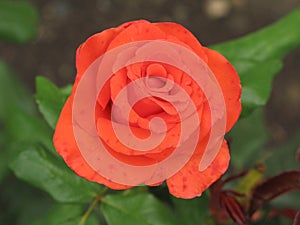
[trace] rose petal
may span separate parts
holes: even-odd
[[[116,38],[112,40],[108,48],[108,50],[115,48],[124,44],[131,43],[129,42],[148,40],[166,39],[166,34],[149,22],[144,20],[140,20],[142,21],[138,21],[133,25],[135,26],[130,26],[125,29],[121,32],[119,34]]]
[[[73,90],[75,89],[81,77],[87,69],[94,61],[105,53],[108,49],[109,44],[118,36],[118,34],[134,23],[139,23],[143,21],[133,21],[131,22],[125,23],[116,28],[112,28],[105,30],[90,37],[82,44],[78,48],[76,54],[76,65],[77,73],[76,80],[74,85]],[[110,96],[109,88],[109,83],[106,83],[103,88],[99,96],[98,101],[104,109],[109,100]]]
[[[96,114],[97,122],[97,128],[99,136],[110,148],[117,152],[121,153],[125,155],[132,155],[130,156],[139,155],[145,155],[149,154],[160,153],[166,149],[176,146],[178,139],[173,136],[180,134],[180,127],[173,128],[168,134],[161,144],[156,148],[147,152],[143,151],[136,151],[127,147],[121,143],[119,139],[116,135],[110,119],[110,111],[111,110],[107,109],[103,111],[97,109],[97,116]],[[139,138],[144,139],[149,136],[149,124],[146,129],[141,128],[132,126],[131,129],[134,134]],[[126,132],[125,129],[126,125],[118,124],[118,129],[124,129],[124,132]],[[158,139],[163,134],[156,134]]]
[[[111,96],[110,96],[113,101],[114,101],[117,96],[123,88],[125,88],[129,81],[128,80],[126,73],[127,73],[126,68],[120,70],[113,75],[110,80],[110,88]]]
[[[76,54],[76,60],[77,76],[80,78],[89,66],[99,57],[105,53],[110,43],[117,35],[119,33],[124,29],[123,27],[119,27],[117,28],[113,28],[105,30],[90,37],[82,44],[78,47]]]
[[[138,115],[142,117],[147,117],[152,115],[155,114],[162,112],[162,108],[157,104],[155,102],[148,98],[146,98],[137,102],[133,107],[133,108]]]
[[[77,74],[75,83],[73,87],[74,92],[79,81],[84,73],[93,62],[102,55],[104,54],[108,46],[112,39],[116,37],[116,35],[124,28],[110,28],[112,29],[105,30],[100,33],[94,35],[87,39],[83,44],[78,47],[76,54],[76,62]],[[110,97],[109,87],[109,83],[106,83],[103,88],[100,95],[98,100],[101,106],[104,108],[108,102]]]
[[[147,67],[146,71],[148,72],[146,72],[147,76],[153,76],[166,77],[167,73],[167,72],[163,65],[162,65],[158,63],[152,63]]]
[[[63,108],[55,130],[53,140],[56,151],[62,156],[67,164],[76,174],[89,180],[103,184],[113,189],[126,189],[131,187],[126,186],[112,182],[106,179],[94,171],[86,162],[81,154],[76,142],[73,131],[72,122],[72,113],[73,95],[68,98]]]
[[[208,65],[214,74],[218,81],[223,93],[224,99],[226,104],[227,120],[226,132],[228,132],[237,121],[241,112],[241,103],[240,99],[241,95],[241,90],[240,79],[236,71],[233,66],[229,63],[227,59],[219,53],[213,50],[204,47],[204,49],[208,57]]]
[[[182,136],[182,141],[186,141],[189,137],[189,135],[194,132],[198,125],[198,124],[193,122],[190,117],[183,121],[184,124],[190,128],[190,133],[189,132],[181,134],[181,123],[171,124],[167,124],[169,129],[165,137],[161,143],[158,143],[157,147],[151,150],[147,151],[136,151],[127,147],[121,143],[119,137],[116,136],[115,131],[112,125],[112,121],[110,119],[110,109],[103,110],[96,110],[97,126],[98,134],[101,139],[105,143],[109,146],[111,150],[122,154],[126,156],[134,156],[143,155],[148,158],[155,159],[155,158],[160,162],[163,158],[170,153],[168,149],[174,149],[177,145],[181,135]],[[136,137],[142,139],[148,138],[150,134],[149,129],[149,120],[147,125],[145,125],[146,129],[140,127],[130,126],[131,130]],[[209,132],[210,126],[208,128],[200,126],[200,133],[205,135]],[[125,129],[126,125],[118,123],[118,129],[123,133],[127,132]],[[200,121],[201,121],[202,111],[202,107],[197,113]],[[155,144],[159,138],[162,134],[153,134],[158,136],[154,140]],[[124,131],[121,130],[124,129]]]
[[[164,22],[162,23],[154,23],[154,25],[163,31],[170,36],[176,37],[179,40],[184,43],[193,50],[194,50],[197,55],[205,62],[207,61],[207,57],[204,51],[202,46],[193,34],[188,30],[184,27],[182,25],[170,22]]]
[[[201,157],[205,149],[206,144],[207,140],[199,143],[191,160],[177,173],[166,181],[171,194],[179,198],[183,198],[188,199],[193,198],[199,196],[227,170],[230,158],[229,153],[228,147],[226,141],[224,140],[219,152],[217,156],[209,167],[205,170],[201,172],[199,170],[199,165]]]
[[[202,49],[201,45],[193,35],[181,26],[176,24],[170,23],[163,23],[162,27],[150,23],[146,21],[142,21],[139,23],[135,23],[134,26],[130,26],[120,33],[110,44],[108,49],[111,49],[127,43],[135,41],[164,39],[169,41],[174,42],[189,48],[190,46],[189,38],[192,38],[192,47],[203,60],[206,61],[206,55]],[[143,110],[137,110],[139,115],[142,117],[146,117],[154,113],[159,113],[160,108],[172,116],[176,114],[176,110],[168,103],[155,98],[145,99],[145,108],[140,106],[143,105],[142,101],[138,103],[138,107]],[[142,69],[138,70],[135,68],[138,66],[142,67],[143,65],[136,64],[129,67],[128,73],[128,77],[133,80],[137,78],[142,77]],[[177,69],[171,66],[166,66],[169,68],[164,67],[169,74],[173,75],[175,83],[179,78],[180,80],[183,72]],[[122,88],[127,86],[121,78],[121,82],[117,85],[120,88],[115,88],[112,94],[112,99],[114,99],[116,95]],[[191,86],[184,84],[183,87],[187,92],[187,93],[192,94],[193,88]],[[171,33],[179,32],[179,40],[176,35],[166,35],[166,31]],[[114,77],[114,83],[118,83],[118,77]],[[200,97],[197,91],[199,88],[196,90],[194,89],[198,96],[194,98]],[[195,99],[194,101],[198,103],[202,101],[196,101],[199,99]],[[140,76],[136,73],[140,70]],[[155,105],[156,104],[160,107],[158,109]],[[153,105],[151,101],[153,101],[155,104]],[[169,71],[170,67],[172,72]],[[202,96],[199,98],[202,99]],[[134,108],[137,109],[137,106]]]

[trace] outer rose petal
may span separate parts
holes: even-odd
[[[113,28],[106,30],[105,30],[90,37],[82,44],[78,47],[76,54],[76,60],[77,76],[81,77],[87,68],[99,57],[106,52],[107,48],[110,43],[117,35],[119,33],[123,30],[123,27],[119,27],[117,28]]]
[[[240,79],[236,71],[233,66],[229,63],[227,59],[219,53],[213,50],[204,47],[204,49],[208,57],[208,65],[214,74],[219,83],[220,87],[221,87],[226,105],[226,112],[227,122],[226,133],[230,130],[236,122],[239,117],[242,108],[240,98],[241,94],[241,90]]]
[[[76,54],[76,60],[77,76],[81,76],[85,71],[95,60],[106,52],[108,47],[113,39],[121,32],[128,27],[133,24],[138,23],[143,23],[144,21],[142,20],[140,21],[134,21],[122,24],[119,27],[107,29],[90,37],[82,44],[78,47]]]
[[[76,62],[77,74],[75,83],[73,87],[73,91],[75,90],[80,79],[88,68],[95,60],[106,52],[108,46],[112,39],[116,37],[116,35],[124,29],[122,26],[117,28],[112,28],[101,32],[94,35],[89,38],[82,44],[78,48],[76,54]],[[100,96],[102,96],[98,100],[101,106],[104,108],[108,102],[110,98],[109,83],[104,85],[104,86]]]
[[[161,23],[154,23],[155,26],[158,27],[167,34],[175,37],[182,42],[186,44],[205,62],[207,62],[207,57],[204,51],[202,46],[192,33],[189,31],[184,27],[182,25],[170,22],[165,22]]]
[[[133,21],[131,22],[125,23],[115,28],[112,28],[105,30],[90,37],[82,44],[78,48],[76,54],[76,62],[77,74],[75,83],[73,89],[76,89],[77,84],[81,77],[90,65],[98,58],[106,52],[108,47],[113,39],[117,37],[118,34],[131,25],[135,23],[141,23],[144,21]],[[105,107],[110,98],[110,92],[109,81],[104,87],[98,100],[100,104],[103,108]]]
[[[73,131],[72,122],[72,111],[73,95],[71,95],[66,102],[61,113],[58,121],[53,139],[54,145],[58,153],[62,156],[69,167],[75,171],[78,175],[87,179],[93,181],[103,184],[113,189],[126,189],[131,187],[115,183],[108,180],[101,176],[88,165],[81,154],[76,142]]]
[[[196,151],[194,155],[190,161],[176,174],[167,180],[168,189],[171,194],[179,198],[183,198],[188,199],[193,198],[199,196],[227,170],[229,163],[230,156],[229,153],[228,146],[225,140],[224,140],[218,154],[210,166],[205,170],[201,172],[198,169],[201,157],[206,146],[205,141],[198,144]],[[197,154],[201,152],[201,155]]]
[[[166,39],[166,34],[156,27],[151,23],[147,21],[139,21],[134,24],[134,26],[130,26],[123,30],[110,44],[108,48],[108,50],[115,48],[124,44],[125,44],[136,41],[153,40],[162,39]]]

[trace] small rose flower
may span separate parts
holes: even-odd
[[[95,82],[90,84],[90,92],[95,92],[97,97],[95,102],[94,125],[96,129],[97,138],[102,142],[109,154],[116,159],[139,169],[151,165],[158,165],[170,158],[177,148],[181,149],[180,153],[184,159],[185,150],[191,153],[182,166],[175,172],[169,176],[165,177],[170,193],[176,197],[185,198],[191,198],[198,196],[222,175],[228,167],[230,157],[226,141],[221,136],[220,143],[212,150],[216,152],[208,166],[201,170],[199,166],[205,155],[211,136],[212,131],[223,117],[225,121],[224,134],[230,130],[239,117],[241,110],[240,96],[241,92],[240,80],[235,70],[227,60],[217,52],[202,46],[190,32],[180,25],[175,23],[151,23],[147,21],[135,21],[123,24],[118,27],[105,30],[89,38],[78,48],[76,58],[77,76],[70,96],[65,104],[56,127],[54,138],[54,144],[57,151],[64,159],[68,166],[74,170],[78,175],[90,180],[103,184],[113,189],[126,189],[135,185],[119,182],[113,177],[108,177],[94,166],[97,160],[101,160],[94,145],[86,141],[86,146],[90,148],[90,154],[95,156],[92,166],[82,152],[73,127],[78,126],[77,122],[85,123],[85,121],[74,121],[74,102],[81,83],[87,75],[88,70],[98,59],[115,50],[131,43],[135,44],[121,50],[112,61],[110,68],[112,74],[101,87],[102,75],[107,68],[105,58],[99,63]],[[193,54],[198,57],[203,65],[196,73],[199,79],[210,74],[214,76],[217,82],[224,105],[212,104],[211,99],[215,97],[211,86],[205,82],[199,84],[190,73],[194,73],[191,68]],[[146,148],[146,144],[142,145],[128,141],[129,146],[121,140],[116,133],[116,129],[131,140],[130,131],[137,139],[146,140],[150,136],[155,140],[159,140],[160,144]],[[164,174],[162,170],[162,179],[157,182],[152,182],[151,174],[145,177],[142,183],[149,185],[160,185],[164,180]],[[196,140],[195,148],[189,144],[192,140]],[[109,166],[112,173],[116,170],[113,164]],[[130,171],[124,171],[124,176],[131,176]],[[86,128],[84,134],[92,136]],[[161,47],[157,47],[157,41],[161,41]],[[185,50],[192,53],[184,55]],[[176,162],[181,159],[177,154]],[[96,92],[101,85],[99,95]],[[133,61],[141,58],[145,60]]]

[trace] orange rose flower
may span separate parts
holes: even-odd
[[[222,55],[215,51],[202,46],[188,30],[176,23],[152,23],[143,20],[125,23],[116,28],[107,29],[87,39],[77,50],[76,59],[77,74],[71,95],[66,102],[57,124],[53,140],[56,150],[64,159],[68,166],[80,176],[113,189],[126,189],[140,184],[159,185],[165,180],[172,195],[182,198],[191,198],[198,196],[222,175],[227,170],[230,157],[227,143],[224,139],[225,133],[229,131],[237,120],[241,111],[240,97],[241,93],[240,79],[234,68]]]

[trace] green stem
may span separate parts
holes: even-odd
[[[94,199],[90,205],[87,210],[82,217],[78,225],[85,225],[86,221],[93,210],[96,206],[98,202],[99,201],[100,201],[102,197],[108,190],[108,188],[104,188]]]
[[[98,201],[98,200],[97,196],[90,205],[89,207],[81,219],[79,223],[79,225],[84,225],[90,214],[96,205]]]

